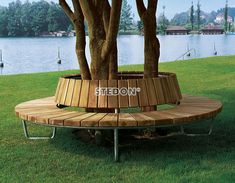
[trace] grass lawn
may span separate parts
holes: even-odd
[[[76,73],[76,71],[72,71],[4,76],[0,76],[0,183],[9,182],[175,182],[235,182],[235,71],[235,56],[230,56],[226,57],[220,57],[165,63],[160,65],[160,70],[173,72],[177,73],[183,94],[184,93],[207,96],[223,101],[224,107],[222,113],[216,118],[214,130],[213,134],[209,137],[197,137],[193,138],[178,136],[165,139],[135,143],[127,147],[121,148],[121,163],[114,163],[113,158],[113,147],[97,147],[96,145],[85,143],[80,140],[72,133],[73,129],[59,129],[55,139],[49,141],[45,140],[39,141],[26,140],[23,134],[23,130],[20,120],[15,117],[14,112],[15,105],[24,101],[53,95],[56,87],[59,76],[66,74]],[[45,134],[49,133],[48,128],[36,126],[29,126],[34,134]],[[123,70],[143,70],[143,65],[138,65],[134,66],[124,66],[119,69]],[[195,126],[201,128],[201,123]]]

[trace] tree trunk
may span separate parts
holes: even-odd
[[[144,4],[143,0],[136,0],[137,8],[140,17],[143,23],[144,29],[144,37],[145,41],[144,48],[145,57],[144,64],[144,78],[149,78],[158,77],[158,66],[160,54],[160,44],[158,38],[156,37],[156,33],[157,25],[156,16],[157,4],[158,0],[148,0],[148,7],[146,8]],[[143,106],[142,111],[148,111],[157,110],[157,106],[151,106],[149,107],[144,107]]]
[[[158,75],[158,65],[160,54],[160,44],[158,39],[156,36],[156,19],[155,15],[149,14],[149,15],[144,17],[143,19],[144,27],[144,37],[145,41],[144,50],[145,54],[144,71],[144,77],[146,78],[150,78],[157,77]]]

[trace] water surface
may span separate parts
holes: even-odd
[[[75,40],[74,36],[69,38],[0,38],[0,48],[3,52],[3,60],[6,66],[1,70],[2,74],[13,74],[26,73],[45,72],[61,70],[79,69],[76,59],[75,51],[74,50]],[[189,35],[185,36],[179,35],[181,36],[158,36],[161,44],[161,53],[160,62],[175,61],[189,49],[195,49],[191,53],[191,57],[181,57],[180,59],[200,58],[205,57],[213,56],[214,52],[214,44],[219,56],[222,55],[235,55],[235,36],[217,35]],[[144,37],[135,35],[133,36],[118,36],[119,61],[119,65],[132,64],[143,64],[144,60]],[[62,64],[58,66],[57,62],[58,48],[59,46],[61,53]],[[87,44],[87,55],[89,61],[90,59],[89,52]],[[87,42],[89,41],[87,37]]]

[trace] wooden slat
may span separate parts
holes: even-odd
[[[169,79],[170,87],[171,93],[172,91],[173,101],[171,102],[175,102],[174,103],[180,100],[180,99],[176,86],[174,82],[176,81],[174,79],[172,75]]]
[[[108,96],[108,108],[118,108],[119,104],[118,103],[118,96],[112,95],[113,96]],[[108,88],[117,88],[118,86],[117,80],[108,80]]]
[[[138,95],[135,96],[131,95],[133,96],[129,96],[129,107],[138,107],[139,106],[139,102]],[[127,80],[128,83],[128,87],[131,88],[137,88],[137,80],[133,79]]]
[[[64,78],[59,79],[61,80],[61,84],[60,89],[58,93],[58,95],[55,101],[57,102],[55,103],[60,103],[60,100],[62,96],[63,90],[65,87],[66,82],[65,84],[66,79]]]
[[[167,78],[166,77],[162,77],[160,80],[163,91],[164,98],[165,100],[164,104],[170,103],[170,93],[167,83]]]
[[[99,126],[104,127],[112,127],[117,126],[118,122],[117,124],[118,116],[118,114],[112,113],[107,114],[104,118],[102,118],[99,122]]]
[[[58,95],[60,91],[60,88],[62,84],[62,80],[64,79],[60,78],[58,83],[55,95],[55,101],[57,101],[59,96]]]
[[[189,124],[197,120],[207,119],[211,118],[215,116],[220,112],[222,108],[222,104],[220,101],[209,99],[205,97],[197,97],[184,95],[180,105],[172,109],[163,110],[159,111],[143,112],[129,114],[129,113],[116,114],[110,113],[89,113],[83,112],[69,111],[62,109],[56,108],[55,105],[56,103],[52,100],[55,98],[51,97],[41,99],[33,100],[17,105],[16,111],[19,115],[19,117],[25,120],[41,124],[51,124],[60,126],[65,125],[63,126],[80,127],[78,126],[88,127],[101,126],[99,127],[116,126],[122,127],[141,126],[149,126]],[[54,104],[54,106],[50,105]]]
[[[121,127],[125,127],[138,126],[138,124],[134,117],[128,113],[119,113],[118,116],[119,114],[118,119],[118,126]]]
[[[125,108],[129,107],[128,100],[128,96],[126,95],[119,95],[118,100],[119,98],[119,108]],[[119,89],[124,88],[128,88],[128,85],[127,80],[119,80],[118,83],[118,87]]]
[[[157,98],[155,89],[153,81],[153,79],[151,78],[147,79],[145,79],[147,91],[148,99],[150,107],[151,106],[157,105],[158,104],[157,102]]]
[[[50,124],[49,123],[49,119],[52,118],[63,116],[68,115],[66,114],[70,114],[73,112],[69,111],[60,111],[56,112],[53,112],[53,115],[52,113],[50,114],[40,115],[36,115],[36,120],[34,120],[38,123]]]
[[[170,112],[170,110],[162,110],[164,111],[160,111],[160,114],[167,117],[172,119],[174,124],[178,123],[182,123],[187,121],[188,117],[188,115],[183,113]]]
[[[75,82],[73,94],[71,105],[73,107],[77,107],[79,104],[80,96],[81,92],[81,88],[82,82],[81,80],[76,80]]]
[[[89,91],[90,80],[83,80],[81,90],[80,98],[79,107],[86,108],[87,108],[88,103]]]
[[[163,91],[162,86],[160,80],[160,78],[153,78],[153,81],[156,93],[157,101],[158,104],[164,104],[165,102]]]
[[[62,111],[63,113],[63,110],[54,110],[56,111],[51,110],[50,111],[38,112],[40,113],[32,114],[27,114],[27,119],[28,121],[37,122],[37,118],[40,116],[42,116],[42,117],[46,115],[55,114],[59,113],[59,115]]]
[[[98,80],[91,80],[90,83],[89,95],[87,96],[89,96],[88,99],[88,108],[97,108],[98,100],[98,96],[96,94],[96,89],[99,85]]]
[[[67,93],[65,103],[66,106],[71,106],[71,104],[73,96],[74,87],[75,83],[75,80],[70,80]]]
[[[132,113],[130,114],[134,117],[138,124],[138,126],[153,126],[155,125],[155,121],[154,118],[147,116],[141,113]]]
[[[86,127],[94,127],[99,126],[99,121],[108,114],[106,113],[98,113],[81,121],[81,126]]]
[[[154,111],[150,112],[145,112],[141,113],[152,118],[155,119],[155,124],[156,126],[163,125],[169,125],[173,124],[173,120],[170,118],[164,115],[161,115],[159,111]]]
[[[71,112],[71,113],[66,115],[53,118],[49,119],[49,124],[55,125],[59,125],[63,126],[64,125],[64,121],[67,119],[68,119],[80,116],[86,113],[84,112]]]
[[[138,79],[137,82],[137,86],[141,89],[139,93],[138,92],[139,102],[139,106],[143,107],[144,106],[149,106],[148,96],[147,95],[147,91],[145,83],[145,80],[143,79]]]
[[[102,96],[104,95],[99,95],[98,98],[98,108],[107,108],[108,106],[108,99],[106,95]],[[99,82],[99,88],[104,88],[102,87],[106,88],[108,85],[108,84],[106,80],[102,80],[100,81]]]
[[[96,114],[97,113],[85,113],[85,114],[77,116],[78,117],[75,117],[67,119],[64,120],[64,126],[76,126],[74,127],[79,126],[77,127],[81,126],[81,121]]]
[[[23,111],[19,112],[19,117],[25,120],[26,120],[33,121],[27,117],[29,116],[32,115],[34,115],[32,116],[42,113],[44,114],[45,113],[49,113],[59,111],[56,109],[52,109],[48,108],[50,109],[46,108],[42,108],[40,109],[31,109],[31,111]]]
[[[179,84],[178,80],[175,74],[172,78],[174,80],[174,84],[178,95],[180,100],[181,98],[182,100],[182,95]]]
[[[70,80],[69,79],[65,79],[65,82],[62,89],[62,93],[61,96],[59,104],[60,103],[61,104],[65,104],[66,96],[67,96],[68,88]]]
[[[168,94],[170,99],[169,102],[171,103],[175,103],[176,101],[176,96],[174,92],[176,92],[174,90],[174,86],[173,86],[171,81],[171,77],[167,77],[166,80],[166,86],[169,93],[170,94]]]

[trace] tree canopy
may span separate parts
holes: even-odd
[[[24,4],[20,0],[16,0],[15,2],[10,3],[8,7],[0,7],[0,36],[37,36],[44,32],[57,31],[67,31],[71,24],[69,20],[59,5],[53,2],[49,3],[43,0],[36,2],[31,3],[27,0]]]

